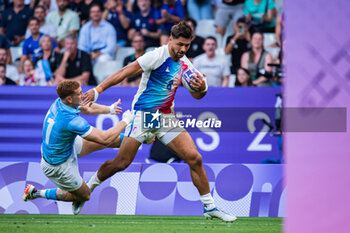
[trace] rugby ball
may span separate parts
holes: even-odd
[[[199,71],[195,69],[187,68],[184,72],[182,76],[182,83],[185,88],[191,92],[195,92],[199,90],[190,86],[191,82],[193,79],[192,75]]]

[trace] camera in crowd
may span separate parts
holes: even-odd
[[[282,65],[278,64],[271,63],[267,65],[273,68],[271,72],[266,71],[265,69],[261,69],[257,71],[257,77],[263,76],[269,79],[276,79],[278,80],[283,78],[284,76],[284,74],[281,66]]]

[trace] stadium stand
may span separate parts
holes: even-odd
[[[112,74],[123,67],[123,65],[122,61],[117,60],[115,61],[108,61],[104,63],[96,63],[93,67],[93,72],[96,79],[97,83],[100,83],[110,75]]]
[[[123,62],[124,58],[134,53],[135,53],[135,49],[132,47],[123,47],[119,48],[116,54],[115,59],[116,61],[120,61]]]

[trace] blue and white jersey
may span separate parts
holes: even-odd
[[[44,158],[48,163],[53,165],[60,164],[66,161],[70,156],[73,150],[74,141],[77,135],[84,137],[88,136],[91,132],[92,128],[86,120],[79,116],[79,110],[70,107],[66,105],[61,102],[59,97],[51,106],[45,118],[43,126],[43,134],[42,153]]]
[[[168,45],[165,45],[147,53],[137,59],[137,60],[143,71],[142,78],[137,92],[133,100],[132,109],[146,111],[154,111],[158,110],[164,113],[170,113],[172,109],[175,95],[178,86],[181,85],[181,78],[184,70],[194,67],[185,55],[177,62],[174,61],[169,54]]]

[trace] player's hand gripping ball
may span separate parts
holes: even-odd
[[[197,71],[199,74],[199,71],[195,69],[187,68],[184,72],[182,76],[182,83],[185,88],[191,92],[197,92],[198,90],[190,85],[193,80],[193,75],[197,75],[196,74]],[[201,76],[203,77],[201,73],[200,72]]]

